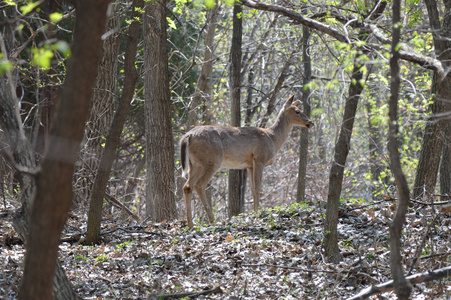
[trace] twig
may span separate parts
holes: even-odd
[[[432,202],[429,202],[431,203],[416,200],[410,199],[411,202],[416,203],[422,205],[441,205],[450,204],[451,202],[451,201]],[[436,196],[442,196],[442,195],[433,195]],[[444,196],[446,195],[443,195],[443,197]]]
[[[389,199],[385,199],[378,201],[373,202],[369,204],[354,208],[346,208],[347,211],[351,211],[364,208],[374,205],[379,204],[384,202],[388,202],[390,201],[392,202],[396,200],[397,199],[391,198],[387,198]]]
[[[158,299],[165,299],[180,298],[184,298],[186,297],[191,298],[195,298],[202,295],[206,295],[218,293],[216,294],[222,294],[222,290],[221,290],[220,286],[218,286],[211,289],[204,290],[200,292],[189,292],[181,293],[167,294],[153,295]]]
[[[426,282],[451,276],[451,267],[446,267],[444,268],[413,275],[406,277],[406,280],[412,284],[423,283],[421,282]],[[347,300],[351,300],[366,299],[372,295],[381,293],[393,289],[394,285],[393,280],[391,280],[384,283],[377,285],[371,286],[363,290],[359,293],[347,299]]]
[[[437,214],[428,226],[420,244],[417,248],[413,259],[411,265],[409,269],[408,275],[410,275],[411,274],[416,263],[418,259],[421,254],[421,251],[424,245],[429,234],[431,228],[434,224],[436,220],[439,215]]]
[[[60,242],[76,242],[80,241],[80,240],[82,236],[82,234],[80,233],[76,233],[69,236],[66,236],[60,239]]]
[[[105,197],[107,200],[109,202],[114,205],[123,210],[134,219],[139,223],[141,222],[138,216],[137,216],[125,206],[118,200],[112,196],[106,193],[105,192]]]
[[[145,231],[143,232],[139,230],[133,230],[126,228],[122,227],[118,227],[107,231],[101,232],[101,235],[105,235],[110,234],[117,231],[121,230],[127,233],[144,233],[148,235],[157,235],[163,238],[164,234],[156,232]],[[144,227],[140,227],[137,229],[145,229]]]
[[[421,260],[431,258],[439,256],[446,256],[451,255],[451,250],[450,252],[440,253],[433,254],[426,256],[420,257],[420,259],[423,259]]]
[[[280,268],[293,270],[306,272],[307,273],[313,272],[314,273],[337,273],[340,271],[322,270],[308,269],[296,267],[292,267],[279,265],[265,264],[242,264],[242,266],[249,267],[263,267]]]

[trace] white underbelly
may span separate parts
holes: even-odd
[[[244,160],[245,161],[235,160],[231,160],[227,158],[226,158],[222,161],[221,166],[221,168],[232,169],[245,169],[251,167],[251,164],[248,162]]]

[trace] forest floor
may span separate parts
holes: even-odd
[[[393,201],[379,201],[371,204],[359,203],[341,203],[339,229],[339,246],[344,259],[339,265],[325,262],[322,246],[324,205],[316,204],[295,205],[262,210],[257,213],[247,214],[211,225],[202,225],[188,230],[183,222],[140,225],[116,221],[109,217],[105,217],[102,229],[102,243],[96,246],[85,246],[78,242],[86,227],[86,220],[74,213],[69,218],[60,247],[60,259],[78,294],[85,299],[161,299],[183,298],[214,299],[345,299],[372,285],[388,281],[391,277],[389,266],[389,244],[388,225],[393,212]],[[425,272],[451,265],[451,215],[438,214],[430,207],[409,208],[402,244],[405,271],[412,269],[412,274]],[[0,212],[0,233],[2,237],[0,251],[0,299],[16,299],[22,269],[24,247],[13,230],[7,212]],[[412,299],[451,299],[451,277],[414,285]],[[390,290],[370,299],[395,299],[395,293]]]

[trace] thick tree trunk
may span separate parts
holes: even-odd
[[[445,137],[443,150],[440,169],[440,195],[446,195],[448,196],[442,196],[442,201],[446,201],[451,200],[451,125],[449,120],[445,132]]]
[[[344,168],[350,148],[350,143],[358,101],[361,95],[363,88],[362,81],[363,75],[360,69],[360,64],[355,61],[349,89],[349,95],[346,101],[344,112],[343,121],[337,143],[335,147],[334,161],[333,161],[329,177],[329,186],[325,220],[325,238],[323,243],[327,259],[331,262],[338,263],[342,258],[338,246],[338,233],[337,229],[339,204],[342,187]]]
[[[354,64],[354,69],[351,78],[351,82],[349,90],[349,95],[346,101],[343,119],[339,137],[335,149],[334,160],[330,171],[328,196],[325,220],[325,233],[324,246],[327,260],[336,263],[341,260],[341,255],[338,246],[338,234],[337,230],[339,202],[342,189],[342,185],[344,169],[349,150],[355,115],[359,98],[363,90],[363,75],[360,69],[361,65],[356,57]],[[384,12],[387,3],[386,1],[382,1],[377,7],[370,19],[374,19]],[[362,40],[367,37],[367,33],[363,30],[358,34]],[[362,49],[363,53],[367,54],[366,50]]]
[[[445,132],[451,122],[450,114],[451,112],[451,78],[449,74],[444,78],[439,78],[437,74],[434,75],[433,84],[433,93],[435,97],[431,106],[431,116],[428,121],[424,134],[422,147],[418,164],[413,192],[413,198],[421,196],[425,190],[425,197],[428,199],[433,192],[436,184],[441,155],[446,153],[446,149],[442,149],[448,145],[443,142],[449,139]],[[436,54],[439,60],[446,66],[450,67],[451,53],[449,50],[451,46],[451,0],[444,1],[446,10],[443,16],[443,22],[440,26],[440,19],[439,6],[435,0],[425,0],[426,5],[428,12],[430,25],[432,30]],[[442,165],[441,172],[447,173],[451,172],[451,165]]]
[[[107,19],[105,32],[112,31],[114,32],[107,37],[103,42],[102,53],[98,68],[98,73],[95,86],[93,92],[89,119],[86,125],[83,149],[80,153],[82,163],[76,173],[75,182],[76,195],[82,198],[82,203],[87,203],[90,198],[95,177],[99,167],[100,156],[103,150],[104,138],[107,134],[112,122],[114,111],[114,97],[116,89],[117,79],[118,53],[120,42],[120,34],[114,31],[118,29],[121,16],[118,9],[114,9],[113,16]],[[116,1],[115,7],[119,7],[119,1]]]
[[[75,162],[78,156],[79,148],[83,135],[84,126],[89,112],[93,84],[96,78],[101,46],[101,36],[104,32],[106,19],[106,12],[109,1],[100,1],[78,0],[76,13],[77,19],[75,26],[72,51],[72,56],[69,62],[62,99],[59,103],[49,138],[47,150],[40,169],[36,176],[36,195],[31,207],[29,234],[26,245],[25,265],[23,278],[19,294],[19,299],[51,299],[60,235],[72,203],[72,181]]]
[[[309,52],[309,46],[310,30],[307,26],[303,26],[303,64],[304,68],[303,85],[304,89],[303,90],[302,100],[304,108],[304,113],[310,118],[311,109],[310,104],[310,94],[311,96],[310,88],[307,87],[312,78],[311,62],[311,58]],[[307,170],[309,136],[307,128],[302,127],[301,131],[299,151],[299,167],[297,185],[297,195],[296,201],[301,202],[305,201],[306,178]]]
[[[444,121],[438,120],[437,115],[444,113],[444,106],[439,99],[438,92],[431,106],[431,114],[426,125],[423,137],[423,141],[417,168],[413,192],[413,198],[417,198],[421,196],[427,199],[432,195],[436,184],[441,154],[442,154],[443,142]],[[437,87],[437,76],[434,76],[433,85]]]
[[[389,109],[389,116],[390,120],[389,125],[388,146],[391,165],[391,169],[395,178],[398,192],[398,202],[396,211],[392,222],[389,227],[390,237],[390,267],[394,282],[395,291],[398,299],[403,300],[409,299],[412,287],[409,282],[405,279],[402,263],[401,250],[401,237],[402,229],[406,219],[406,215],[410,200],[408,184],[402,170],[398,146],[398,105],[398,96],[400,84],[399,65],[399,57],[398,46],[400,41],[401,29],[401,7],[400,0],[394,0],[393,9],[393,32],[390,64],[391,78]]]
[[[138,77],[135,65],[135,59],[137,52],[140,24],[137,20],[141,15],[139,12],[144,6],[143,0],[134,0],[132,8],[133,12],[131,20],[135,20],[129,26],[125,53],[124,74],[125,78],[123,92],[118,105],[111,127],[106,140],[93,186],[88,214],[88,219],[86,237],[85,243],[92,244],[99,242],[102,214],[102,205],[106,189],[109,179],[112,165],[116,156],[116,150],[119,146],[121,133],[134,95],[136,81]],[[134,8],[139,8],[138,12]]]
[[[217,4],[214,9],[208,9],[206,19],[207,19],[206,32],[204,39],[204,57],[201,72],[197,82],[196,88],[188,115],[188,127],[185,129],[189,130],[200,123],[203,125],[209,125],[209,115],[210,113],[208,107],[212,100],[211,74],[213,69],[214,37],[216,32],[216,28],[219,20],[219,7]]]
[[[451,191],[451,75],[449,72],[447,77],[443,79],[438,88],[438,94],[443,100],[445,104],[444,136],[444,140],[441,164],[440,169],[440,193],[443,195],[448,195],[448,197],[444,197],[443,201],[450,199]],[[444,45],[440,46],[445,50],[440,53],[439,58],[449,67],[451,64],[451,51],[449,51],[451,47],[451,0],[444,1],[446,9],[443,19],[441,34],[443,38],[440,42]]]
[[[233,31],[231,51],[231,126],[241,126],[240,93],[241,95],[241,74],[242,44],[242,5],[239,3],[235,3],[233,10]],[[235,216],[243,212],[244,208],[244,177],[245,170],[234,170],[229,170],[228,185],[228,216],[231,217]]]
[[[175,199],[174,154],[174,144],[172,139],[171,108],[168,67],[166,9],[166,0],[156,2],[147,2],[143,20],[144,32],[144,53],[145,57],[144,68],[145,101],[146,119],[147,168],[146,209],[147,215],[152,217],[155,222],[174,219],[177,215]]]
[[[21,189],[19,195],[22,206],[13,216],[13,224],[15,229],[26,244],[29,230],[28,219],[29,219],[31,202],[33,201],[36,190],[36,184],[33,174],[38,171],[31,143],[25,136],[18,109],[18,101],[15,92],[15,86],[10,85],[11,81],[7,82],[6,78],[0,77],[0,126],[10,148],[11,153],[10,162],[14,164],[18,172],[18,177]],[[65,300],[76,299],[78,298],[59,261],[56,258],[56,265],[53,290],[53,295],[54,299]]]

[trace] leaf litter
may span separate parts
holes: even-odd
[[[244,214],[230,220],[220,221],[212,225],[203,224],[189,230],[182,221],[153,224],[120,223],[112,218],[105,218],[102,227],[102,243],[95,246],[86,246],[79,241],[61,242],[59,256],[66,273],[78,294],[85,299],[173,299],[177,298],[218,299],[346,299],[368,286],[388,281],[391,277],[389,266],[389,238],[388,227],[392,213],[389,203],[379,202],[374,205],[364,205],[357,203],[341,203],[338,229],[340,250],[344,260],[339,265],[326,262],[322,248],[324,205],[311,203],[263,209],[256,213]],[[405,272],[412,268],[412,274],[444,267],[451,263],[451,218],[445,214],[437,215],[433,209],[426,207],[409,208],[402,244]],[[13,230],[8,217],[3,216],[0,220],[2,239],[0,262],[0,295],[7,299],[16,299],[22,270],[24,247]],[[450,277],[444,279],[415,285],[411,299],[451,299]],[[86,222],[74,214],[69,219],[63,237],[83,236]],[[381,293],[383,299],[396,299],[394,291]],[[411,267],[416,256],[416,263]]]

